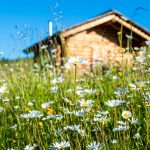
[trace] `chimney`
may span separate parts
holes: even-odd
[[[52,36],[53,32],[53,28],[52,21],[49,21],[49,36]]]

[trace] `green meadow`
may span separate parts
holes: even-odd
[[[92,64],[93,70],[91,71],[85,69],[81,71],[79,67],[81,60],[77,58],[72,58],[67,62],[68,64],[60,68],[48,64],[41,67],[41,64],[33,64],[32,60],[28,59],[16,61],[1,62],[0,65],[0,150],[46,150],[50,149],[83,150],[149,150],[150,148],[150,59],[149,48],[147,47],[142,57],[134,57],[133,67],[128,67],[114,66],[113,64],[103,67],[99,62]]]

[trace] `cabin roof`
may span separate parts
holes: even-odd
[[[72,27],[68,28],[63,31],[64,33],[64,35],[65,37],[78,33],[76,32],[80,32],[87,29],[94,27],[98,25],[103,24],[109,21],[115,21],[121,24],[127,28],[128,28],[137,34],[141,36],[146,40],[150,40],[150,32],[146,29],[140,25],[136,23],[122,14],[116,10],[109,10],[101,14],[100,15],[86,21],[82,23],[76,25]]]
[[[150,35],[150,34],[149,30],[144,27],[143,27],[137,23],[136,23],[124,15],[122,14],[118,11],[114,9],[113,9],[106,11],[95,17],[86,21],[73,26],[66,29],[64,31],[70,30],[74,28],[78,27],[85,24],[96,20],[99,19],[106,17],[106,16],[114,14],[114,15],[118,16],[127,22],[138,28],[149,35]]]
[[[111,21],[115,21],[122,25],[131,30],[146,40],[150,40],[150,32],[146,29],[140,25],[136,23],[130,19],[123,15],[119,12],[116,10],[112,10],[114,9],[110,10],[109,10],[97,16],[82,23],[80,23],[64,30],[60,32],[62,32],[64,37],[67,37],[83,31],[94,27],[105,23]],[[51,38],[51,37],[47,36],[49,37],[47,37],[40,41],[27,48],[31,48],[39,44],[40,43],[45,41]],[[59,32],[54,34],[52,37],[56,36],[60,31]],[[24,51],[25,53],[25,50]]]

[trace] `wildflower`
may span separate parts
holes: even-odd
[[[116,122],[120,125],[124,125],[125,127],[126,123],[127,122],[119,121],[118,121]]]
[[[48,45],[42,45],[41,48],[41,50],[49,48],[48,47]]]
[[[54,112],[55,111],[51,108],[50,107],[47,111],[47,115],[53,114]]]
[[[30,108],[29,107],[25,107],[25,112],[31,111],[30,110]]]
[[[33,146],[31,145],[26,145],[24,149],[25,150],[34,150],[38,145],[37,144],[33,144]]]
[[[22,98],[20,96],[16,96],[15,99],[18,100]]]
[[[141,134],[137,133],[133,136],[134,139],[138,139],[142,137],[139,135]]]
[[[119,96],[123,94],[125,94],[129,92],[127,88],[119,88],[118,91],[114,92],[114,94],[119,95]]]
[[[92,93],[94,94],[98,94],[99,91],[97,89],[93,89]]]
[[[109,114],[108,110],[106,111],[98,112],[102,115],[108,115]]]
[[[115,132],[116,131],[125,131],[129,129],[129,126],[126,126],[120,125],[112,130]]]
[[[96,89],[92,90],[94,89],[86,89],[82,91],[86,94],[94,94],[98,93],[98,90]]]
[[[43,122],[38,122],[38,125],[41,127],[43,127]]]
[[[70,115],[74,114],[74,111],[72,111],[72,112],[67,109],[69,108],[65,109],[64,110],[65,115],[66,114],[70,114]]]
[[[10,129],[16,129],[17,128],[17,124],[16,124],[12,126],[11,125]]]
[[[121,52],[124,53],[126,52],[126,49],[124,48],[120,48]],[[120,77],[122,77],[122,75],[123,75],[120,71],[121,75]]]
[[[47,116],[43,118],[42,117],[42,121],[45,121],[46,120],[55,118],[55,115],[51,115],[53,114]]]
[[[137,85],[130,83],[129,86],[131,87],[130,90],[131,91],[136,91],[140,89],[142,89],[142,87],[146,86],[146,83],[144,82],[138,82]]]
[[[136,62],[143,63],[145,58],[142,56],[139,56],[135,57]]]
[[[41,107],[44,109],[46,109],[50,107],[50,102],[45,103],[41,104]]]
[[[125,119],[129,119],[132,115],[133,114],[129,111],[123,111],[122,113],[122,117]]]
[[[78,134],[80,134],[83,138],[86,134],[85,133],[85,130],[80,130],[82,129],[78,130]]]
[[[109,116],[96,117],[95,115],[94,120],[96,122],[101,122],[103,125],[109,122],[110,120],[111,119],[107,117]]]
[[[109,112],[107,111],[102,111],[104,112],[97,111],[99,112],[95,115],[94,116],[94,120],[93,118],[94,122],[101,122],[103,125],[109,122],[110,120],[110,118],[108,116]]]
[[[67,93],[71,93],[73,90],[74,89],[69,89],[68,88]]]
[[[35,104],[32,102],[28,102],[28,106],[33,106]]]
[[[142,88],[142,84],[139,83],[137,86],[139,86],[137,87],[141,89]]]
[[[11,67],[10,70],[10,72],[13,72],[14,71]]]
[[[126,37],[129,39],[132,39],[134,37],[131,35],[127,35],[126,33]]]
[[[82,79],[78,79],[75,81],[80,82],[84,82],[86,80]]]
[[[82,109],[77,111],[76,111],[73,113],[77,116],[84,116],[86,112],[86,111]]]
[[[111,140],[111,142],[112,144],[116,144],[118,142],[116,141],[118,140],[115,139]]]
[[[94,141],[95,142],[93,142],[88,145],[88,150],[99,150],[103,148],[103,145],[102,144],[98,142],[98,143]]]
[[[0,112],[1,112],[5,109],[3,107],[0,107]]]
[[[136,85],[131,83],[129,84],[130,88],[130,91],[136,91],[137,89]]]
[[[145,102],[149,102],[150,101],[150,97],[145,97],[144,100]],[[146,93],[149,95],[150,93]]]
[[[18,109],[20,107],[17,105],[12,107],[15,109]]]
[[[82,99],[82,100],[79,101],[81,107],[85,108],[92,107],[93,106],[93,102],[95,101],[91,100],[88,100],[86,101]]]
[[[80,129],[80,125],[70,125],[72,126],[68,126],[64,127],[65,132],[66,131],[70,130],[71,131],[75,131],[82,136],[85,136],[85,130]]]
[[[31,111],[30,110],[28,114],[21,114],[20,116],[22,119],[35,118],[43,116],[44,115],[40,113],[42,112],[35,110]]]
[[[56,135],[58,136],[62,134],[63,132],[63,131],[59,129],[57,130],[56,131]]]
[[[132,124],[139,124],[139,120],[134,118],[133,116],[130,121],[130,119],[128,119],[131,123]]]
[[[53,86],[55,87],[51,87],[51,89],[52,93],[56,93],[58,90],[58,86]]]
[[[62,77],[57,77],[59,78],[56,78],[52,80],[51,81],[52,84],[56,84],[64,82],[63,81]]]
[[[150,46],[150,39],[149,41],[145,41],[146,45],[149,46]]]
[[[98,118],[102,117],[104,115],[108,115],[110,113],[107,111],[101,111],[103,112],[97,111],[99,112],[95,115],[94,116]]]
[[[82,63],[83,59],[80,57],[71,57],[68,59],[68,63],[71,64],[78,65],[76,64]]]
[[[51,146],[51,149],[60,149],[69,148],[70,146],[70,142],[66,141],[62,142],[57,142],[52,145],[54,146]]]
[[[4,99],[1,101],[5,102],[9,102],[11,100],[7,98],[8,99]]]
[[[140,48],[138,47],[134,47],[135,52],[136,51],[140,50]]]
[[[55,116],[56,120],[62,120],[64,117],[60,114],[56,114]]]
[[[146,86],[146,83],[144,82],[139,82],[138,81],[137,86],[140,90],[141,88]]]
[[[65,66],[64,66],[66,70],[71,70],[73,67],[73,65],[68,63],[66,63]]]
[[[113,75],[113,80],[117,80],[118,78],[119,77],[115,75],[114,77]]]
[[[126,101],[120,100],[112,100],[104,103],[107,104],[105,105],[112,107],[116,107],[126,103]]]
[[[16,140],[12,140],[13,143],[16,143]]]
[[[71,125],[73,126],[68,126],[64,127],[64,130],[66,130],[79,131],[80,129],[80,125]]]
[[[144,102],[143,102],[147,108],[148,107],[150,106],[150,102],[146,102],[148,101]]]
[[[121,77],[123,76],[123,72],[118,72],[118,76]]]
[[[133,69],[133,71],[141,70],[139,68],[135,67],[131,68]]]
[[[64,98],[64,102],[68,103],[72,103],[71,102],[68,98]]]
[[[7,89],[7,84],[5,82],[0,88],[0,95],[4,93]]]
[[[127,47],[125,48],[127,52],[128,51],[130,50],[130,47]]]
[[[121,35],[123,33],[119,31],[119,32],[116,33],[119,35]]]
[[[85,96],[83,95],[87,94],[84,90],[80,89],[76,91],[76,94],[80,96]]]

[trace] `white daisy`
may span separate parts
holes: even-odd
[[[123,111],[122,113],[122,117],[125,119],[129,119],[132,115],[133,114],[129,111]]]

